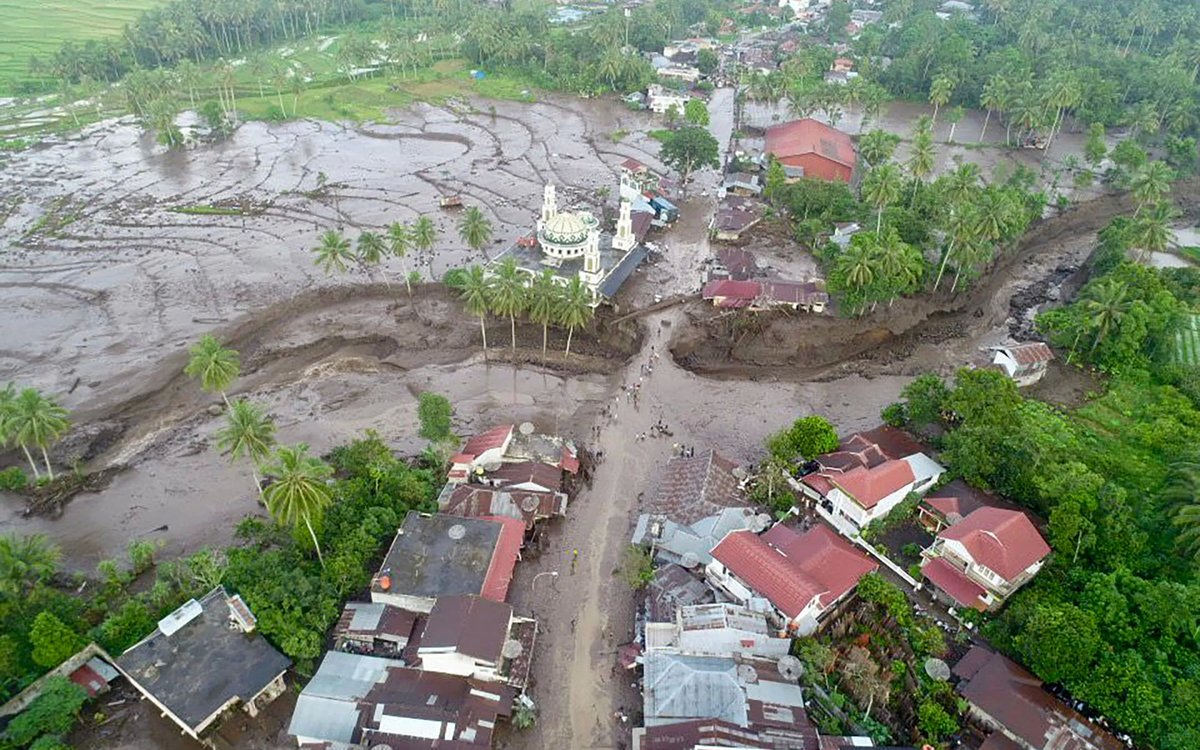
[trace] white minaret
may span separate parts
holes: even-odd
[[[584,266],[580,276],[583,282],[594,291],[601,281],[600,251],[599,247],[600,233],[598,226],[593,226],[589,232],[584,249]]]
[[[631,205],[630,201],[622,201],[620,205],[620,213],[616,228],[616,234],[612,242],[613,248],[625,252],[630,250],[636,245],[636,240],[632,230]]]
[[[556,190],[554,184],[547,184],[544,188],[544,199],[540,218],[537,224],[537,230],[540,233],[547,222],[554,218],[558,212],[556,196]]]

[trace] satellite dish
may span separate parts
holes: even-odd
[[[700,559],[697,553],[691,551],[687,551],[681,557],[680,564],[685,568],[692,569],[698,566],[700,562]]]
[[[467,529],[461,524],[455,524],[449,528],[447,533],[450,538],[454,540],[460,540],[464,538]]]
[[[940,659],[930,657],[924,663],[924,669],[927,675],[932,679],[939,682],[943,682],[948,681],[951,675],[951,671],[947,663]]]
[[[540,499],[533,495],[526,495],[521,501],[520,506],[523,511],[528,512],[534,512],[540,507]]]
[[[778,662],[778,668],[780,675],[789,681],[797,681],[804,675],[804,666],[800,659],[791,655],[784,655]]]
[[[535,426],[530,422],[523,422],[518,429],[521,434],[526,436],[531,435],[535,432]]]
[[[738,679],[743,683],[756,683],[758,679],[757,670],[752,666],[748,664],[740,664],[737,668]]]
[[[510,660],[518,658],[523,652],[524,648],[522,643],[518,640],[512,639],[507,639],[502,646],[502,656]]]

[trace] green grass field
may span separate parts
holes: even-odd
[[[28,65],[31,56],[49,57],[68,39],[81,41],[119,35],[124,25],[135,20],[142,11],[161,5],[164,0],[0,0],[0,94],[12,93],[15,86],[29,78]]]

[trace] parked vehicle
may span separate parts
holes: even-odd
[[[457,196],[444,196],[440,199],[439,204],[441,208],[458,208],[462,207],[462,202],[461,197]]]

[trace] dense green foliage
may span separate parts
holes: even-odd
[[[1097,287],[1120,283],[1129,289],[1125,317],[1108,326],[1093,346],[1094,329],[1084,329],[1076,355],[1118,373],[1101,395],[1070,411],[1021,397],[1012,382],[994,370],[963,370],[948,389],[923,376],[904,390],[905,402],[889,412],[912,427],[933,433],[952,472],[978,486],[992,489],[1049,519],[1045,533],[1055,555],[1034,582],[1017,593],[984,631],[993,643],[1014,656],[1046,681],[1060,683],[1140,741],[1164,750],[1195,748],[1200,734],[1200,643],[1193,637],[1200,622],[1200,583],[1188,558],[1176,553],[1189,547],[1187,534],[1198,526],[1192,510],[1200,489],[1193,467],[1200,430],[1200,407],[1188,385],[1193,377],[1181,368],[1160,368],[1156,379],[1143,368],[1155,363],[1173,314],[1194,302],[1191,293],[1200,283],[1194,270],[1153,271],[1118,260],[1083,289],[1080,301],[1043,317],[1043,324],[1067,347],[1078,335],[1064,323],[1087,310]]]
[[[419,395],[418,404],[418,414],[420,425],[419,436],[433,442],[439,442],[447,440],[452,436],[451,429],[452,408],[449,400],[439,394],[424,392]]]
[[[18,746],[28,744],[44,734],[61,735],[71,728],[80,709],[87,699],[87,693],[82,687],[63,677],[57,676],[48,679],[42,694],[10,722],[3,736],[6,741]]]
[[[30,642],[33,648],[32,655],[33,661],[39,666],[46,669],[52,669],[80,650],[86,644],[85,640],[63,623],[51,611],[42,611],[35,617],[29,634]]]
[[[809,459],[836,450],[839,442],[835,429],[829,421],[818,415],[811,415],[796,420],[790,427],[782,429],[767,439],[767,448],[772,457],[789,464],[798,458]]]
[[[672,133],[661,146],[659,155],[660,161],[674,169],[680,174],[681,182],[686,183],[688,177],[694,170],[704,168],[717,168],[719,164],[719,145],[716,140],[707,130],[697,125],[691,125],[680,129]]]

